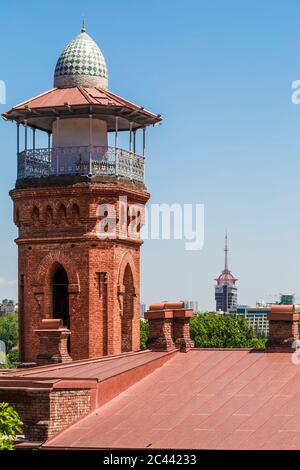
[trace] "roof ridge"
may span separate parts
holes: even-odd
[[[85,88],[81,86],[77,86],[79,87],[76,87],[81,93],[86,100],[87,98],[88,103],[92,105],[94,104],[89,94],[85,89]]]
[[[113,97],[120,100],[124,103],[126,103],[137,108],[138,110],[142,110],[143,112],[147,113],[152,116],[161,116],[158,114],[153,113],[142,106],[136,104],[131,101],[128,100],[121,97],[121,96],[114,93],[108,90],[106,90],[106,93],[111,97]]]
[[[136,107],[138,109],[144,109],[143,107],[132,102],[126,99],[125,99],[119,95],[116,94],[108,90],[107,89],[107,93],[109,96],[119,100],[123,102],[121,103],[127,103],[131,105]]]

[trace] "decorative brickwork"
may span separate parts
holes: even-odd
[[[148,348],[155,351],[167,351],[171,350],[175,348],[173,337],[173,321],[172,317],[168,319],[167,315],[162,314],[160,317],[156,313],[156,318],[154,317],[150,318],[145,311],[145,319],[149,319],[149,333]]]
[[[50,420],[48,434],[49,437],[54,435],[59,432],[70,424],[89,413],[91,409],[91,395],[90,390],[54,390],[50,395]]]
[[[37,365],[44,365],[54,363],[63,363],[72,361],[67,348],[67,344],[70,333],[70,330],[62,327],[62,320],[56,319],[46,319],[42,320],[40,329],[34,331],[40,339],[40,348],[36,360]]]
[[[190,331],[189,322],[192,315],[192,310],[184,310],[180,311],[173,311],[173,331],[175,346],[183,352],[187,351],[194,346],[194,344],[190,337]]]
[[[10,194],[14,202],[14,219],[19,228],[19,236],[17,240],[19,254],[20,353],[22,362],[34,362],[39,350],[39,341],[35,331],[41,325],[41,319],[53,318],[53,276],[58,269],[63,268],[66,272],[68,284],[67,292],[68,310],[64,316],[69,318],[67,326],[70,330],[70,354],[73,360],[101,356],[107,354],[117,354],[125,350],[137,351],[140,347],[139,332],[140,306],[140,248],[142,241],[137,233],[136,238],[126,236],[114,239],[99,239],[96,232],[99,219],[97,209],[99,204],[106,203],[113,204],[118,215],[119,196],[126,196],[129,208],[136,203],[144,205],[150,196],[143,185],[138,185],[112,177],[103,179],[99,177],[88,179],[64,177],[55,177],[21,182]],[[122,230],[117,224],[117,233]]]
[[[45,441],[50,437],[61,431],[69,425],[87,414],[91,411],[91,390],[88,389],[84,390],[63,390],[47,389],[43,390],[25,389],[8,389],[6,390],[0,389],[0,401],[5,401],[10,403],[18,412],[25,426],[24,433],[26,438],[30,441]]]
[[[267,350],[271,352],[292,352],[300,346],[298,328],[299,314],[295,312],[295,308],[294,305],[273,305],[271,311],[268,315],[269,325],[269,338],[267,344]]]
[[[184,302],[168,302],[150,305],[148,312],[145,312],[145,319],[148,319],[149,323],[149,336],[148,347],[153,350],[160,351],[168,351],[177,348],[184,352],[190,349],[194,345],[190,337],[189,322],[190,318],[192,315],[192,310],[184,308]]]

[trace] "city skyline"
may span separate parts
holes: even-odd
[[[239,277],[239,298],[241,303],[252,305],[259,299],[271,300],[283,290],[299,293],[296,260],[298,247],[297,238],[300,223],[297,217],[297,182],[300,108],[291,103],[292,82],[300,77],[300,57],[294,52],[294,45],[299,35],[298,18],[300,7],[292,2],[282,5],[278,2],[255,3],[246,7],[234,1],[234,16],[218,1],[219,9],[194,1],[187,2],[187,7],[178,2],[154,2],[140,11],[133,0],[130,17],[143,35],[143,41],[134,41],[136,30],[121,38],[111,32],[109,25],[99,24],[85,13],[87,28],[109,58],[110,78],[114,91],[151,107],[164,116],[165,122],[157,134],[151,130],[146,159],[147,180],[153,203],[168,202],[205,203],[205,244],[200,252],[186,252],[181,241],[145,241],[142,255],[142,299],[148,304],[162,297],[196,299],[203,308],[211,311],[214,304],[214,285],[212,280],[220,265],[224,227],[228,228],[231,239],[231,268]],[[19,38],[12,37],[8,44],[2,46],[0,79],[6,83],[6,105],[0,105],[1,113],[11,105],[50,87],[56,58],[80,26],[83,6],[75,0],[70,11],[66,5],[53,1],[53,12],[41,4],[31,11],[20,3],[18,18],[12,14],[12,5],[2,5],[4,16],[13,18],[12,23],[4,22],[2,34],[8,36],[12,25],[25,38],[21,53]],[[15,183],[15,128],[1,121],[0,136],[5,162],[2,166],[0,194],[2,201],[0,247],[2,254],[2,266],[0,272],[0,297],[16,298],[16,248],[11,240],[17,236],[11,217],[12,207],[7,192]],[[114,15],[115,5],[96,6],[92,4],[97,17]],[[120,27],[129,14],[125,6],[118,2],[119,15],[115,20]],[[67,24],[54,13],[56,4],[70,17]],[[284,220],[284,234],[272,230],[277,220]],[[55,28],[47,28],[37,19],[46,14],[50,24],[56,24]],[[155,256],[158,251],[163,262],[157,273]],[[289,173],[288,185],[282,185],[282,174]],[[184,282],[178,274],[182,271],[190,274]],[[166,186],[163,181],[167,173],[172,184]],[[35,28],[27,28],[28,22],[35,22]],[[140,81],[140,70],[145,70],[145,76]],[[37,33],[42,39],[38,44],[35,39]],[[185,98],[178,101],[183,89]],[[86,11],[92,11],[87,0]],[[177,34],[184,29],[184,35]]]

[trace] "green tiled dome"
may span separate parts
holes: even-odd
[[[65,88],[78,86],[91,87],[99,87],[107,89],[108,85],[108,71],[104,57],[99,48],[92,38],[85,32],[84,26],[81,33],[70,42],[66,47],[59,58],[56,65],[54,77],[54,87]]]

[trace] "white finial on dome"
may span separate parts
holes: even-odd
[[[56,65],[54,77],[54,87],[61,88],[69,88],[78,86],[89,87],[99,87],[104,89],[108,89],[108,72],[104,56],[96,43],[86,32],[84,17],[82,23],[81,33],[70,42],[63,51],[58,60]]]

